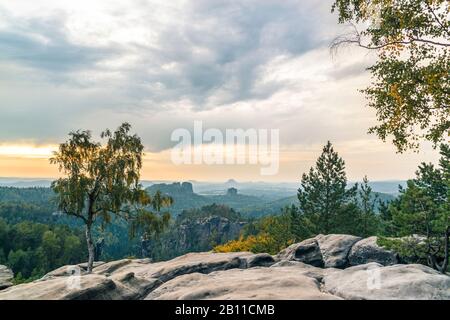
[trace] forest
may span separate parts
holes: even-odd
[[[195,194],[189,184],[162,185],[143,188],[140,177],[144,161],[144,145],[139,135],[131,133],[131,125],[125,121],[115,130],[105,129],[96,141],[90,130],[73,130],[48,160],[59,172],[59,177],[53,181],[50,188],[0,188],[0,263],[13,269],[16,283],[31,281],[60,266],[87,261],[87,273],[92,272],[94,259],[107,261],[128,257],[148,257],[154,260],[164,260],[186,252],[213,250],[217,252],[245,251],[275,253],[292,244],[319,234],[343,233],[363,237],[378,236],[378,245],[398,251],[402,262],[425,264],[443,273],[448,272],[450,239],[450,151],[449,138],[450,122],[449,73],[450,67],[448,1],[441,0],[423,1],[414,0],[390,1],[335,0],[331,8],[340,25],[350,25],[351,31],[335,38],[329,49],[333,55],[351,44],[374,54],[375,62],[366,70],[371,74],[368,86],[360,90],[374,115],[375,124],[367,130],[384,142],[390,142],[397,152],[420,152],[423,143],[428,143],[440,157],[437,163],[421,163],[395,198],[382,197],[371,189],[369,178],[364,177],[360,183],[352,184],[348,181],[345,161],[330,141],[326,142],[314,165],[300,179],[294,201],[275,208],[258,207],[260,201],[257,197],[238,194],[236,189],[224,195],[206,197]],[[188,207],[183,207],[186,202],[193,203]]]

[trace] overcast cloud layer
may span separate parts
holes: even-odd
[[[69,130],[90,129],[97,133],[106,128],[114,128],[124,121],[130,122],[143,141],[148,153],[142,175],[147,179],[182,179],[219,180],[233,177],[239,180],[260,180],[259,167],[245,166],[221,166],[176,167],[170,162],[171,132],[177,128],[192,129],[194,120],[202,120],[204,128],[260,128],[280,130],[280,173],[270,179],[297,180],[314,162],[327,140],[331,140],[347,163],[349,178],[357,180],[367,173],[371,179],[411,178],[420,161],[437,160],[437,152],[427,148],[417,155],[397,155],[390,143],[383,144],[376,137],[367,135],[367,129],[375,123],[375,116],[358,90],[365,87],[371,81],[366,68],[374,62],[374,54],[356,48],[343,50],[331,57],[329,46],[334,37],[348,31],[345,26],[337,25],[337,16],[330,12],[332,0],[181,0],[162,1],[142,0],[12,0],[0,2],[0,176],[56,176],[56,168],[49,166],[47,159],[36,156],[65,139]],[[42,146],[38,148],[28,148],[30,144]]]
[[[372,57],[357,51],[346,52],[333,59],[328,50],[329,41],[343,30],[330,12],[331,1],[299,0],[232,1],[228,0],[162,1],[35,1],[15,0],[0,4],[0,135],[3,142],[30,141],[36,143],[54,143],[64,138],[68,131],[86,127],[98,131],[106,127],[114,127],[124,120],[130,121],[142,136],[147,147],[153,152],[171,147],[170,132],[177,127],[191,128],[193,120],[204,120],[207,127],[231,128],[242,127],[281,128],[281,143],[286,146],[322,143],[327,139],[349,141],[365,139],[365,133],[373,118],[356,90],[367,82],[366,68]]]

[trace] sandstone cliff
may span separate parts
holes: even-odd
[[[69,266],[62,267],[31,283],[14,286],[0,291],[0,299],[197,299],[415,299],[450,299],[450,277],[439,273],[425,266],[413,264],[406,265],[398,264],[395,253],[387,251],[377,246],[375,238],[362,239],[347,235],[320,235],[287,248],[275,256],[245,252],[233,253],[191,253],[165,262],[151,263],[149,259],[121,260],[107,263],[97,262],[92,274],[85,274],[85,265]]]

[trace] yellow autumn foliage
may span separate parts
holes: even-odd
[[[267,233],[262,233],[255,236],[251,235],[246,237],[241,236],[238,240],[233,240],[221,245],[214,247],[213,251],[218,253],[237,252],[269,253],[271,254],[275,254],[285,247],[286,247],[286,243],[280,243]]]

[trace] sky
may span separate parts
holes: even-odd
[[[330,54],[329,45],[335,37],[347,31],[348,26],[337,25],[337,15],[330,12],[332,0],[180,0],[164,1],[142,0],[12,0],[0,2],[0,177],[55,177],[59,175],[57,168],[49,164],[48,158],[71,130],[90,129],[96,137],[105,128],[115,128],[125,121],[131,123],[134,131],[141,137],[146,149],[142,178],[150,180],[182,180],[223,181],[231,178],[241,181],[297,181],[314,163],[325,143],[330,139],[345,161],[349,179],[360,181],[365,174],[372,180],[406,179],[412,177],[420,161],[436,162],[439,153],[426,144],[418,153],[397,154],[393,146],[367,134],[368,128],[376,124],[375,112],[367,107],[364,96],[357,91],[370,83],[370,74],[366,69],[376,60],[374,54],[355,48],[342,49],[336,54]],[[171,160],[171,150],[176,143],[169,138],[174,129],[181,128],[192,130],[194,121],[202,121],[205,128],[230,129],[278,129],[280,137],[280,161],[278,175],[261,176],[259,165],[174,165]]]

